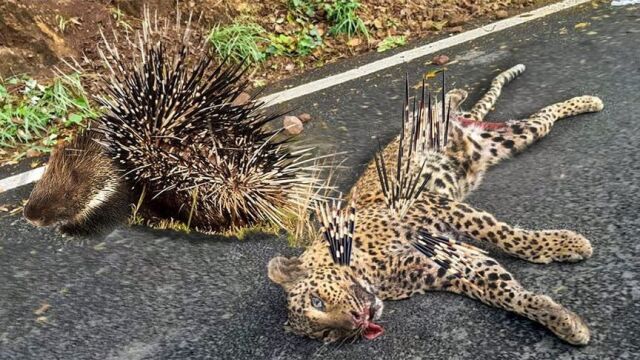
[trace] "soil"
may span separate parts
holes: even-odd
[[[51,77],[51,68],[60,64],[61,60],[72,57],[86,63],[97,63],[98,55],[95,47],[101,37],[101,31],[108,37],[113,36],[113,31],[124,33],[139,26],[145,4],[160,17],[176,18],[176,6],[174,0],[5,0],[0,5],[0,73],[5,78],[14,75],[26,73],[37,78]],[[355,40],[342,36],[323,36],[324,45],[305,57],[290,57],[282,56],[269,58],[251,72],[251,77],[264,85],[326,64],[369,51],[374,51],[379,42],[388,36],[403,35],[409,40],[426,38],[442,33],[462,31],[467,23],[480,19],[488,20],[505,17],[505,11],[512,15],[553,1],[547,0],[378,0],[360,0],[361,6],[358,12],[369,30],[369,39],[362,37]],[[229,24],[241,17],[248,18],[264,27],[267,32],[278,34],[290,34],[295,31],[296,23],[282,22],[289,12],[286,0],[245,1],[241,0],[180,1],[179,8],[184,13],[193,12],[202,16],[195,29],[205,35],[214,24]],[[328,33],[329,26],[321,11],[306,21],[316,25],[321,32]]]
[[[268,0],[258,1],[236,0],[203,0],[179,1],[177,8],[174,0],[0,0],[0,79],[24,73],[43,82],[55,75],[54,70],[70,71],[64,60],[77,61],[85,73],[103,72],[96,45],[101,42],[103,35],[111,43],[117,43],[114,38],[139,29],[145,5],[160,18],[175,20],[180,9],[183,21],[188,17],[183,14],[198,14],[198,19],[191,24],[197,35],[206,36],[212,27],[218,24],[229,24],[240,19],[248,19],[261,25],[267,33],[293,35],[300,29],[300,23],[292,19],[292,14],[287,4],[291,0]],[[553,2],[553,0],[360,0],[361,7],[356,11],[369,31],[369,37],[328,36],[330,26],[322,9],[304,19],[305,24],[313,24],[323,35],[323,44],[307,56],[284,56],[270,57],[247,72],[251,84],[261,87],[337,61],[371,51],[376,51],[377,45],[388,36],[404,35],[407,41],[434,38],[443,34],[459,32],[480,23],[502,18]],[[0,165],[15,162],[13,154],[21,153],[31,145],[27,144],[14,149],[0,149]],[[93,95],[97,90],[91,82],[92,76],[86,76],[85,87]],[[178,41],[178,36],[174,39],[163,39],[168,42]]]

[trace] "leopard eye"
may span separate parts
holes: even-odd
[[[313,296],[311,298],[311,303],[314,308],[320,311],[325,311],[325,306],[322,300],[317,297]]]

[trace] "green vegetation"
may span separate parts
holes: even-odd
[[[402,36],[390,36],[382,40],[377,46],[377,51],[379,52],[383,52],[406,44],[406,38],[403,34]]]
[[[356,10],[360,7],[360,3],[356,0],[336,0],[323,6],[328,20],[333,24],[330,30],[330,34],[345,34],[349,37],[359,34],[361,34],[368,38],[369,34],[367,29],[362,19],[356,14]]]
[[[313,17],[317,11],[317,7],[321,1],[315,0],[288,0],[287,5],[291,12],[300,17],[307,18]]]
[[[316,48],[322,45],[323,41],[317,29],[314,25],[311,29],[305,28],[297,34],[291,36],[283,34],[270,34],[269,39],[269,45],[266,50],[266,53],[273,56],[280,56],[284,55],[289,56],[308,56]]]
[[[81,25],[79,18],[75,17],[74,17],[67,19],[60,15],[56,15],[56,20],[58,32],[62,34],[64,34],[67,28],[71,26],[77,26]]]
[[[240,22],[229,25],[223,26],[217,26],[212,29],[208,37],[209,41],[218,55],[223,58],[227,58],[235,62],[247,61],[253,63],[261,62],[267,57],[261,44],[268,40],[263,35],[267,32],[260,25],[250,22]]]
[[[118,7],[114,7],[109,9],[112,16],[116,23],[116,27],[120,27],[125,29],[125,31],[132,31],[133,27],[125,20],[125,13]]]
[[[361,5],[357,0],[287,0],[289,12],[286,17],[280,18],[277,23],[283,23],[289,27],[286,31],[275,33],[269,33],[260,25],[252,21],[250,17],[242,17],[233,24],[214,27],[209,34],[208,39],[219,58],[227,58],[234,62],[245,61],[252,63],[260,63],[268,57],[286,56],[291,57],[304,57],[309,55],[317,48],[323,45],[322,33],[318,30],[316,16],[322,9],[330,26],[329,34],[335,36],[344,34],[348,37],[363,35],[368,38],[369,34],[363,20],[355,13]]]
[[[15,77],[0,82],[0,148],[13,148],[23,144],[31,144],[31,147],[39,151],[49,152],[51,146],[55,144],[58,137],[65,128],[83,124],[89,119],[96,118],[99,114],[97,110],[92,107],[80,82],[80,76],[77,74],[57,78],[49,85],[40,84],[36,80],[26,77]],[[34,144],[42,139],[41,146]]]

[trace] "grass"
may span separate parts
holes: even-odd
[[[39,151],[48,152],[65,129],[85,124],[87,120],[97,118],[100,112],[93,108],[82,85],[78,73],[55,78],[49,85],[42,84],[29,77],[14,77],[0,82],[0,150],[15,149],[21,146],[27,145]]]
[[[323,46],[323,35],[318,29],[316,16],[322,9],[327,20],[330,25],[329,34],[335,36],[346,34],[349,38],[359,35],[364,35],[368,40],[369,36],[367,28],[362,19],[358,16],[357,11],[362,5],[356,0],[287,0],[288,14],[285,18],[278,19],[290,28],[283,33],[270,33],[246,16],[241,16],[231,25],[217,25],[209,32],[208,39],[218,57],[222,59],[229,59],[235,62],[246,61],[250,63],[260,63],[268,57],[286,56],[291,57],[306,57],[312,54],[316,48]]]
[[[67,19],[60,15],[56,15],[56,22],[58,31],[62,34],[64,34],[68,27],[76,26],[80,26],[81,24],[80,19],[77,17],[72,17]]]
[[[116,27],[118,27],[122,28],[126,31],[132,31],[133,27],[126,21],[124,12],[119,7],[116,7],[110,8],[110,12],[112,16],[116,23]]]
[[[230,25],[214,27],[209,34],[208,39],[217,54],[222,58],[227,58],[235,62],[246,61],[252,63],[257,63],[262,61],[266,58],[266,54],[263,50],[261,45],[267,41],[265,35],[266,31],[258,24],[251,22],[243,22],[241,21]]]
[[[360,34],[365,36],[368,40],[369,36],[368,31],[362,19],[357,15],[356,10],[362,5],[356,0],[336,0],[329,3],[325,3],[324,7],[327,19],[333,24],[330,29],[330,33],[334,35],[345,34],[350,37]]]
[[[383,52],[406,44],[406,37],[403,35],[399,36],[390,36],[382,40],[377,46],[377,51],[379,52]]]

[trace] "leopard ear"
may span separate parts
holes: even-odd
[[[279,256],[271,259],[268,265],[268,276],[273,282],[282,286],[286,291],[302,277],[306,275],[306,271],[302,266],[302,262],[297,257],[287,258]]]

